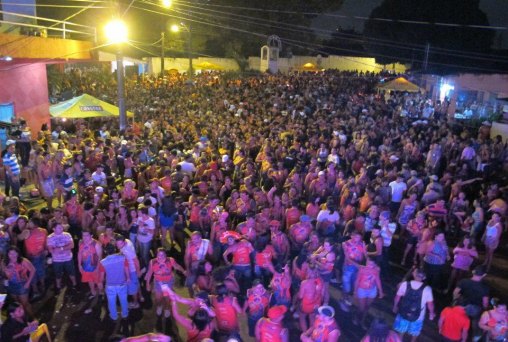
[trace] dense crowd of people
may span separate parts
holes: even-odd
[[[49,291],[89,292],[90,299],[105,297],[110,320],[127,319],[132,310],[142,310],[145,299],[153,293],[156,316],[175,321],[190,341],[240,341],[249,338],[240,334],[240,322],[245,314],[250,338],[264,342],[288,341],[295,335],[303,341],[336,342],[347,328],[337,318],[337,309],[350,316],[354,326],[366,332],[362,341],[400,341],[406,333],[415,342],[427,320],[437,319],[442,341],[480,340],[505,341],[508,330],[506,304],[493,298],[483,278],[490,270],[506,224],[506,172],[508,168],[508,149],[500,137],[490,138],[487,125],[475,131],[447,119],[447,102],[434,102],[420,93],[377,94],[376,86],[382,74],[329,71],[286,75],[255,75],[236,79],[219,73],[198,75],[191,84],[181,77],[145,78],[127,83],[127,107],[137,114],[133,123],[120,133],[114,121],[56,122],[51,130],[44,126],[35,139],[23,121],[11,136],[2,155],[5,172],[5,194],[1,196],[0,256],[2,276],[6,281],[0,293],[7,293],[7,319],[1,327],[2,341],[25,341],[47,332],[47,327],[35,321],[31,303]],[[393,276],[394,262],[408,270],[393,296],[394,321],[371,317],[368,311],[374,301],[385,296],[384,285]],[[114,98],[113,87],[81,75],[73,83],[79,91]],[[43,197],[47,205],[39,210],[25,207],[18,194],[22,181],[34,185],[33,195]],[[448,305],[439,313],[433,298],[440,295]],[[331,285],[340,288],[341,298],[331,298]]]

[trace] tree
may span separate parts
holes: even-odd
[[[384,64],[399,61],[404,63],[413,62],[413,67],[421,68],[425,53],[425,45],[430,43],[429,67],[433,69],[450,69],[454,66],[462,67],[466,65],[479,64],[478,60],[471,58],[471,52],[479,52],[484,53],[489,51],[495,34],[494,30],[468,27],[463,25],[475,25],[488,26],[489,24],[486,14],[479,7],[479,0],[384,0],[382,4],[374,9],[364,27],[364,34],[367,38],[369,52],[375,56],[378,61]],[[424,22],[421,24],[404,22],[400,20]],[[436,23],[443,23],[450,24],[450,26],[436,25]],[[378,20],[380,18],[389,20]]]
[[[222,55],[235,58],[255,55],[259,55],[260,47],[265,44],[268,37],[273,34],[278,35],[282,40],[284,50],[290,49],[294,54],[314,52],[308,48],[309,43],[315,43],[315,37],[310,25],[313,18],[326,11],[339,8],[344,0],[258,0],[254,4],[243,2],[244,6],[236,0],[211,0],[208,6],[201,6],[202,11],[199,15],[205,21],[216,26],[210,26],[210,36],[208,40],[206,52],[211,55]]]

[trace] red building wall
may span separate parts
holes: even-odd
[[[16,117],[23,117],[31,129],[33,137],[36,137],[43,123],[50,124],[49,105],[46,66],[44,63],[29,63],[27,64],[16,64],[4,65],[0,70],[0,103],[14,102],[14,106]]]

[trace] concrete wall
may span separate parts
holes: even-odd
[[[327,57],[301,56],[294,56],[291,58],[279,58],[279,71],[285,73],[291,70],[303,70],[303,66],[307,63],[311,63],[320,69],[356,70],[361,71],[378,72],[384,70],[389,70],[398,73],[403,73],[407,70],[405,65],[397,63],[386,65],[381,65],[376,63],[375,58],[332,56]],[[219,70],[228,70],[235,71],[240,69],[235,59],[221,58],[207,58],[201,57],[193,60],[193,67],[196,71],[207,68],[200,68],[200,64],[207,63],[217,66]],[[165,58],[165,70],[175,69],[182,73],[188,71],[188,59],[184,58]],[[153,57],[146,59],[148,66],[148,71],[151,75],[160,73],[160,58]],[[264,72],[261,67],[261,58],[256,56],[248,58],[248,65],[250,69]]]
[[[193,69],[196,71],[213,69],[222,70],[239,70],[238,63],[234,59],[222,58],[212,58],[201,57],[192,59]],[[189,58],[164,58],[164,66],[165,70],[175,69],[182,73],[187,72],[189,68]],[[148,74],[159,74],[161,70],[160,66],[161,62],[161,57],[153,57],[145,59],[148,65]],[[208,66],[212,64],[212,67]]]
[[[40,130],[42,123],[50,123],[48,92],[46,66],[44,63],[33,63],[35,64],[16,65],[13,67],[0,70],[0,103],[13,102],[16,115],[16,117],[22,117],[26,120],[32,132],[34,138]]]

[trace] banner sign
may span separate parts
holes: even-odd
[[[80,106],[80,110],[84,112],[93,111],[103,111],[103,110],[102,106]]]

